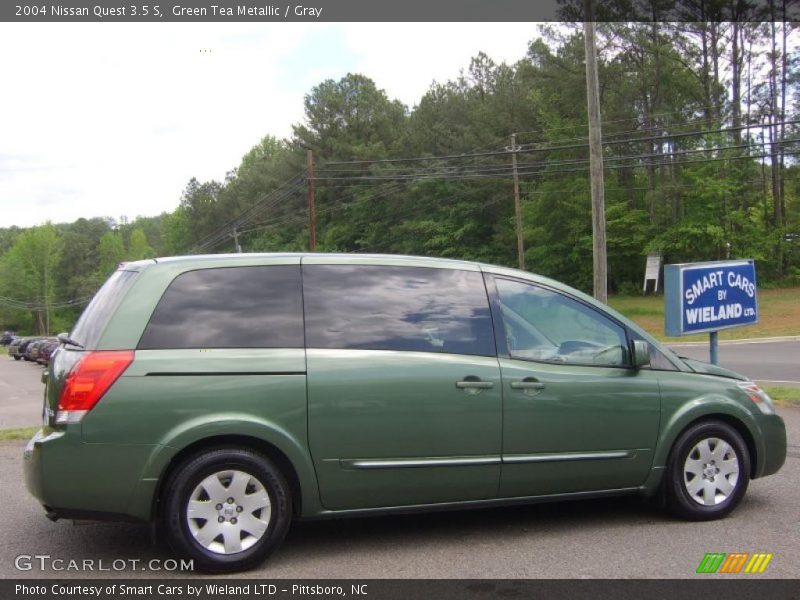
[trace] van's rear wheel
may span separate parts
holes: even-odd
[[[281,472],[265,457],[249,450],[222,448],[204,452],[189,459],[174,470],[165,487],[162,521],[168,542],[176,552],[194,560],[195,569],[211,572],[229,572],[249,569],[261,563],[283,541],[291,519],[291,504],[289,488]]]
[[[741,435],[732,427],[726,423],[715,421],[697,423],[685,431],[676,441],[669,460],[667,476],[667,496],[669,509],[677,515],[691,520],[708,520],[723,517],[734,509],[743,498],[748,486],[751,465],[748,449]]]

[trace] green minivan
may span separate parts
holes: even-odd
[[[725,516],[742,500],[750,480],[777,472],[786,458],[786,432],[767,394],[743,375],[679,357],[614,310],[561,283],[518,270],[444,258],[310,254],[245,254],[162,258],[123,264],[103,286],[54,355],[45,378],[44,425],[24,450],[26,484],[51,518],[103,518],[156,522],[173,549],[205,571],[222,572],[253,568],[281,543],[293,518],[318,518],[558,500],[637,493],[656,498],[683,519],[711,519]]]

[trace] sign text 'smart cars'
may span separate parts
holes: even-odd
[[[665,266],[665,330],[667,335],[681,335],[719,330],[758,322],[758,311],[755,266],[752,260],[742,260],[670,265]]]

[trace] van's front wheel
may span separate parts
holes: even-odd
[[[673,447],[668,466],[667,495],[669,508],[677,515],[692,520],[708,520],[723,517],[733,510],[743,498],[748,487],[751,464],[748,449],[741,435],[732,427],[726,423],[715,421],[705,421],[692,426],[680,436]]]
[[[265,457],[249,450],[222,448],[207,451],[192,457],[175,469],[166,484],[162,520],[168,542],[176,552],[194,560],[195,569],[211,572],[229,572],[249,569],[261,563],[283,541],[291,519],[291,504],[288,485],[280,471]]]

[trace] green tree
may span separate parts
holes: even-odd
[[[25,230],[15,240],[11,248],[4,254],[0,263],[0,279],[3,295],[22,310],[30,312],[37,333],[48,333],[56,295],[56,274],[61,256],[63,245],[56,229],[51,223]]]
[[[118,231],[109,231],[104,234],[100,240],[98,249],[99,255],[99,265],[97,271],[98,278],[103,281],[111,275],[118,267],[119,263],[125,260],[126,252],[122,236]]]
[[[328,79],[315,87],[305,98],[305,123],[293,126],[295,143],[304,147],[313,149],[320,159],[340,158],[347,159],[381,158],[401,147],[406,110],[404,105],[398,101],[391,101],[383,90],[378,89],[372,80],[362,75],[350,73],[338,81]]]
[[[178,206],[173,213],[167,215],[163,221],[162,226],[162,236],[164,240],[164,253],[168,255],[179,255],[187,253],[191,244],[191,238],[189,230],[190,226],[186,208],[182,206]]]
[[[103,235],[110,230],[105,220],[100,218],[88,219],[81,218],[65,227],[62,235],[63,243],[63,250],[57,272],[57,279],[58,285],[67,299],[78,299],[88,297],[95,293],[102,281],[97,277],[97,266],[99,262],[99,243]]]
[[[149,244],[144,232],[141,228],[134,228],[131,233],[126,254],[127,259],[133,261],[149,258],[152,258],[155,254],[153,249]]]

